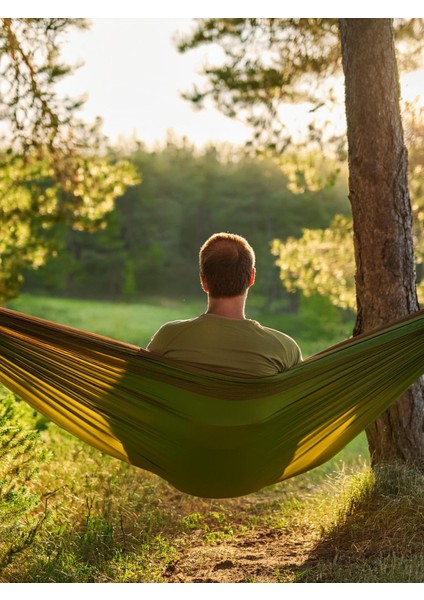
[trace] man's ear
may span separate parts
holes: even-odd
[[[256,275],[256,270],[254,266],[252,269],[251,277],[249,283],[249,287],[250,287],[254,284]]]
[[[206,280],[203,275],[204,274],[200,273],[200,280],[202,288],[205,293],[208,293],[209,291],[209,289]]]

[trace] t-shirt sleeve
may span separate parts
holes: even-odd
[[[185,326],[190,323],[190,319],[185,321],[172,321],[164,324],[159,329],[152,337],[147,347],[150,352],[162,355],[166,354],[174,342],[175,338],[183,331]]]
[[[166,325],[163,325],[152,337],[148,345],[147,346],[147,350],[153,353],[160,355],[164,354],[166,350],[168,336],[166,334]]]
[[[295,340],[286,334],[276,330],[268,329],[278,341],[279,345],[279,349],[277,352],[277,361],[282,365],[282,370],[286,370],[300,363],[303,359],[301,349]]]
[[[292,339],[293,345],[292,343],[291,354],[291,363],[293,363],[289,366],[294,366],[299,363],[302,362],[303,358],[301,350],[298,344],[293,340]]]

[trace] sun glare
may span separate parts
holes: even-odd
[[[61,92],[78,97],[86,92],[87,100],[81,115],[86,121],[94,121],[99,115],[103,120],[103,130],[113,143],[123,138],[136,138],[149,145],[164,141],[170,129],[179,137],[186,137],[196,145],[201,146],[210,141],[231,143],[237,145],[242,144],[250,138],[250,130],[240,121],[226,117],[212,106],[202,110],[196,110],[180,95],[202,82],[199,71],[209,57],[212,62],[219,50],[215,47],[194,50],[183,55],[177,52],[175,42],[176,34],[190,32],[194,19],[156,19],[137,18],[133,19],[93,19],[89,32],[75,32],[62,47],[64,59],[72,63],[84,62],[74,75],[62,81]],[[284,105],[280,111],[289,133],[299,141],[307,123],[314,117],[318,123],[330,122],[335,135],[343,132],[345,125],[343,102],[343,85],[341,78],[328,86],[328,93],[336,96],[340,102],[330,110],[326,104],[313,114],[309,105]],[[402,100],[423,102],[424,70],[402,75]]]

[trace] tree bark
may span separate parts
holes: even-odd
[[[356,269],[357,316],[354,334],[365,332],[419,309],[416,292],[411,210],[407,178],[407,152],[405,148],[399,101],[400,91],[392,25],[392,19],[340,19],[340,26],[345,83],[349,168],[349,196],[352,207]],[[366,431],[373,465],[400,461],[424,467],[424,379],[422,378]]]

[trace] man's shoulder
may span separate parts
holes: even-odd
[[[300,348],[296,341],[292,337],[285,333],[276,329],[271,328],[257,323],[257,325],[264,334],[273,342],[294,356],[296,362],[301,360],[302,356]]]
[[[162,325],[158,331],[172,330],[177,329],[188,327],[194,324],[198,321],[199,317],[193,317],[195,318],[186,319],[182,319],[170,321]]]
[[[254,328],[263,333],[270,336],[270,337],[274,337],[278,339],[284,339],[290,336],[284,333],[279,330],[266,326],[257,321],[251,320],[250,321]]]
[[[152,351],[162,352],[167,345],[184,331],[194,326],[198,318],[199,317],[188,319],[170,321],[162,325],[156,332],[148,344],[147,348]]]

